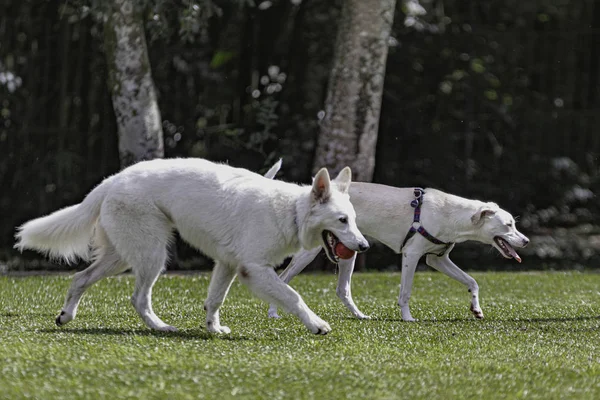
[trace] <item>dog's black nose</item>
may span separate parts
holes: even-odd
[[[528,238],[523,238],[523,245],[524,247],[527,246],[530,241]]]
[[[367,251],[370,247],[368,243],[362,243],[360,244],[359,245],[359,251],[362,252]]]

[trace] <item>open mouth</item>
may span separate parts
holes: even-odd
[[[346,260],[351,259],[356,253],[356,251],[346,247],[331,231],[325,230],[322,233],[323,241],[325,245],[323,246],[328,257],[332,262],[337,263],[339,262],[340,258]]]
[[[513,258],[521,264],[521,258],[510,244],[506,240],[499,236],[493,238],[495,246],[505,258]]]
[[[332,262],[337,263],[339,262],[339,258],[336,254],[336,245],[340,242],[334,234],[327,230],[323,230],[322,235],[323,241],[325,245],[324,247],[327,256]]]

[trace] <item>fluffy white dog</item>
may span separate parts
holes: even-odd
[[[212,332],[227,333],[231,330],[220,323],[219,310],[236,275],[256,296],[278,305],[297,316],[312,333],[325,334],[332,328],[308,307],[297,292],[279,279],[273,268],[301,248],[323,247],[331,261],[337,261],[340,244],[354,251],[368,250],[368,243],[357,228],[354,210],[348,196],[351,174],[350,168],[344,168],[332,184],[326,169],[322,169],[316,174],[312,187],[271,180],[247,170],[198,159],[160,159],[136,164],[106,179],[86,196],[82,203],[59,210],[47,216],[30,221],[18,228],[16,248],[37,250],[68,261],[78,258],[88,259],[92,248],[93,263],[85,270],[76,274],[56,323],[61,326],[74,318],[82,295],[86,289],[99,280],[131,268],[136,278],[132,302],[136,310],[149,328],[172,332],[175,328],[163,322],[153,311],[151,303],[152,288],[167,260],[167,246],[176,228],[184,240],[216,261],[205,304],[207,329]]]

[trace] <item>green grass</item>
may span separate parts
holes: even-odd
[[[154,290],[154,310],[167,322],[182,330],[171,335],[147,331],[129,303],[133,280],[129,275],[103,280],[86,293],[75,320],[60,329],[53,324],[71,279],[65,276],[0,277],[0,399],[32,398],[43,399],[72,398],[142,398],[146,399],[203,398],[215,399],[238,398],[283,399],[316,398],[395,398],[473,398],[599,399],[600,389],[600,273],[474,273],[480,285],[482,306],[487,319],[477,322],[469,314],[469,294],[461,285],[438,273],[417,273],[413,290],[412,315],[421,322],[403,323],[396,303],[400,274],[381,273],[377,274],[356,274],[353,280],[354,296],[360,308],[375,318],[367,322],[352,319],[335,296],[335,277],[331,275],[302,275],[292,282],[312,308],[334,328],[328,336],[314,336],[294,317],[287,315],[278,321],[266,318],[266,305],[254,298],[236,281],[222,310],[222,322],[233,330],[231,334],[218,337],[203,330],[204,314],[202,303],[207,291],[208,275],[162,276]]]

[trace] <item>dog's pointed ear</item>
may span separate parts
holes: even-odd
[[[321,168],[313,179],[312,191],[312,195],[314,200],[322,203],[327,201],[331,194],[331,183],[329,174],[326,168]]]
[[[352,178],[352,173],[350,167],[345,167],[345,168],[341,170],[337,177],[334,180],[336,186],[340,192],[344,193],[348,193],[350,185]]]
[[[496,213],[496,209],[493,208],[493,206],[487,204],[482,207],[474,214],[472,215],[471,220],[474,225],[476,225],[483,222],[486,218],[492,216]]]

